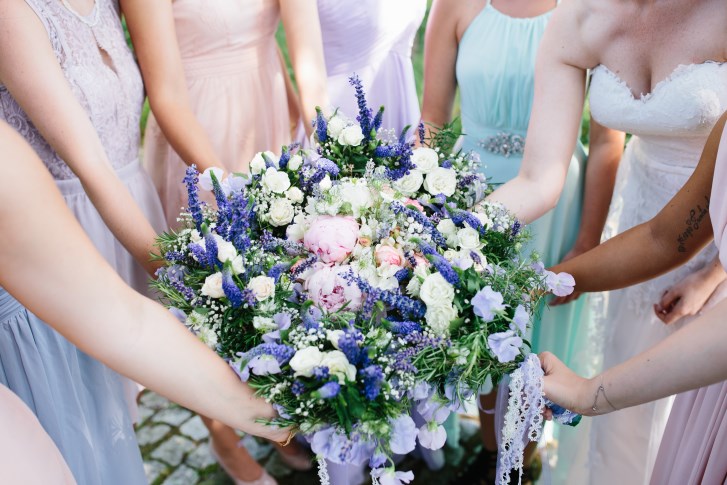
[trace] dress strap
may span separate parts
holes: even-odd
[[[491,2],[491,0],[486,0],[485,3],[485,8],[489,6],[490,6]]]

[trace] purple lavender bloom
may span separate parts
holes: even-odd
[[[367,103],[362,83],[358,75],[354,74],[349,78],[349,82],[355,89],[359,113],[357,119],[364,135],[364,140],[368,142],[371,138],[372,124],[372,112]]]
[[[299,396],[305,393],[306,389],[304,383],[301,381],[296,379],[293,383],[291,387],[291,391],[295,396]]]
[[[339,383],[334,381],[330,381],[322,386],[317,390],[319,397],[323,399],[330,399],[336,397],[340,391],[340,387]]]
[[[522,305],[518,305],[515,311],[510,328],[513,331],[518,330],[520,333],[520,335],[525,335],[528,322],[529,324],[530,317],[526,309]]]
[[[326,142],[328,138],[327,133],[327,123],[320,109],[317,106],[316,111],[316,117],[314,121],[313,120],[313,125],[316,131],[316,136],[320,144],[322,144]]]
[[[413,218],[416,222],[422,225],[424,229],[431,237],[435,244],[442,248],[447,248],[446,240],[427,216],[416,210],[410,209],[395,201],[391,206],[392,209],[395,214],[403,214],[404,216]]]
[[[383,119],[384,110],[384,106],[381,106],[378,111],[373,121],[373,125],[372,127],[374,132],[378,132],[381,126]]]
[[[282,274],[289,269],[291,265],[288,263],[278,263],[268,270],[267,276],[273,278],[277,284]]]
[[[188,209],[198,231],[200,231],[204,220],[202,213],[201,203],[198,194],[198,186],[197,188],[199,174],[195,165],[194,164],[186,169],[185,176],[183,180],[186,185],[188,194]]]
[[[179,262],[183,262],[186,258],[185,254],[183,252],[179,251],[169,251],[165,254],[164,259],[167,261],[174,263]]]
[[[296,266],[294,270],[291,273],[293,277],[297,277],[311,267],[317,262],[317,256],[310,256],[304,261]]]
[[[453,165],[451,160],[446,160],[441,163],[441,167],[444,168],[450,169],[452,166]]]
[[[218,208],[217,226],[216,230],[220,235],[224,237],[228,235],[229,224],[231,220],[232,212],[228,199],[213,170],[209,171],[209,173],[211,178],[213,191]]]
[[[403,455],[413,451],[416,445],[416,440],[418,432],[415,424],[413,420],[409,415],[404,414],[396,418],[390,420],[391,430],[391,434],[390,449],[395,453]]]
[[[503,303],[503,298],[502,294],[494,290],[488,285],[476,293],[471,301],[474,313],[488,322],[493,320],[497,312],[503,311],[508,306]]]
[[[370,365],[358,372],[362,376],[364,385],[364,394],[369,401],[373,401],[379,396],[384,377],[383,372],[380,366],[376,365]]]
[[[419,125],[418,126],[418,135],[421,146],[425,144],[425,127],[424,123],[420,121]]]
[[[416,322],[410,321],[391,321],[390,324],[392,333],[399,334],[407,335],[413,332],[421,332],[422,328],[420,324]]]
[[[519,220],[515,220],[511,230],[511,237],[513,238],[517,237],[520,232],[521,232],[522,226]]]
[[[222,288],[226,296],[233,308],[238,308],[245,303],[244,295],[235,282],[230,271],[226,269],[223,273],[222,282]]]
[[[511,330],[508,331],[491,334],[488,338],[488,345],[494,355],[500,363],[505,363],[512,362],[519,354],[524,341]]]

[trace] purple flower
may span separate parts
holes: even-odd
[[[321,310],[315,306],[311,305],[302,315],[302,322],[304,326],[308,329],[313,328],[318,328],[321,319],[323,315]]]
[[[406,454],[414,450],[416,445],[417,429],[413,420],[409,415],[403,414],[397,418],[390,420],[391,428],[390,448],[393,453],[400,454]]]
[[[320,144],[327,142],[327,123],[320,109],[321,108],[316,108],[316,117],[313,122],[316,132],[316,136]]]
[[[419,125],[418,126],[418,135],[420,143],[423,146],[425,143],[425,127],[424,123],[420,121]]]
[[[277,263],[267,272],[267,276],[273,278],[277,284],[282,274],[289,269],[291,265],[288,263]]]
[[[392,333],[407,335],[413,332],[419,332],[423,329],[419,323],[411,321],[391,321],[390,324]]]
[[[340,386],[338,382],[332,381],[327,383],[320,387],[317,391],[318,396],[323,399],[329,399],[333,398],[337,396],[340,390]]]
[[[369,461],[369,467],[373,470],[382,467],[388,460],[387,456],[383,453],[376,451],[372,456]]]
[[[365,142],[371,140],[372,123],[372,110],[368,107],[362,83],[358,75],[354,74],[349,78],[349,82],[355,89],[359,113],[358,117],[356,118],[360,125],[363,133]]]
[[[435,422],[439,424],[444,423],[449,416],[451,412],[444,404],[435,401],[431,399],[426,399],[428,400],[419,403],[417,407],[417,411],[426,422]]]
[[[496,313],[502,311],[507,307],[503,303],[503,297],[501,293],[494,291],[489,285],[477,292],[471,301],[474,313],[486,321],[490,321],[494,319]]]
[[[249,378],[251,373],[260,376],[275,374],[277,374],[281,372],[280,364],[276,358],[270,355],[261,355],[253,358],[242,368],[240,375],[245,383]]]
[[[384,378],[383,372],[380,366],[376,365],[370,365],[359,371],[359,374],[362,376],[364,385],[364,394],[369,401],[374,401],[379,395]]]
[[[174,307],[169,307],[169,309],[170,313],[182,323],[186,323],[187,316],[184,311],[178,308]]]
[[[410,393],[410,397],[414,400],[419,401],[424,400],[429,398],[432,393],[432,389],[431,385],[424,381],[420,381],[419,383],[415,385],[413,389],[411,389]]]
[[[446,430],[438,422],[432,421],[419,427],[418,437],[419,441],[422,447],[432,450],[437,450],[443,447],[446,441],[447,435]]]
[[[245,303],[245,298],[242,291],[239,288],[235,282],[230,271],[226,269],[223,273],[222,284],[222,288],[226,296],[233,308],[238,308]]]
[[[289,313],[283,312],[279,312],[273,316],[273,320],[277,327],[277,329],[273,331],[267,333],[263,335],[263,341],[267,343],[272,343],[277,341],[281,339],[280,332],[289,328],[291,324],[291,317]]]
[[[402,485],[409,484],[414,478],[413,472],[409,471],[405,472],[396,471],[392,468],[379,468],[371,470],[371,476],[377,478],[380,485]]]
[[[198,172],[195,165],[192,165],[187,168],[185,173],[184,182],[187,188],[188,196],[188,209],[198,231],[201,231],[201,227],[204,221],[203,215],[202,214],[201,203],[198,196],[198,189],[197,185],[198,181]]]
[[[301,381],[296,379],[293,383],[291,387],[291,389],[292,393],[296,396],[298,396],[302,395],[306,391],[304,383]]]
[[[319,431],[314,434],[310,441],[312,450],[316,455],[320,455],[334,463],[341,464],[349,464],[360,465],[366,462],[370,458],[374,451],[375,445],[365,441],[361,438],[360,434],[356,432],[352,433],[350,439],[345,434],[337,432],[334,428],[330,427]]]
[[[493,353],[500,363],[505,363],[512,362],[520,353],[520,349],[523,344],[522,338],[516,335],[512,330],[507,330],[509,331],[491,334],[488,338],[488,345]]]
[[[518,305],[515,311],[510,328],[512,331],[519,330],[521,335],[525,335],[527,325],[530,321],[530,317],[526,309],[522,305]]]
[[[556,274],[550,271],[546,271],[546,284],[550,292],[559,297],[563,297],[571,294],[574,290],[576,282],[572,275],[563,272]]]

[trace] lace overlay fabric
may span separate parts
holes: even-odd
[[[140,143],[140,131],[139,124],[144,96],[142,80],[133,56],[126,43],[120,20],[118,2],[114,0],[98,0],[95,8],[99,9],[99,22],[93,26],[89,26],[63,6],[62,2],[54,0],[26,0],[27,4],[34,10],[46,29],[55,54],[75,97],[88,115],[97,132],[113,167],[117,170],[136,160]],[[32,146],[48,168],[54,178],[59,180],[76,178],[73,172],[44,139],[27,115],[4,86],[0,85],[0,117],[18,131]]]

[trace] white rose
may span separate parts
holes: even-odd
[[[290,361],[289,364],[291,368],[295,371],[295,376],[300,376],[311,377],[313,369],[320,366],[323,358],[323,355],[317,347],[307,347],[297,351]]]
[[[396,190],[405,195],[410,196],[416,193],[420,188],[424,179],[422,173],[418,170],[411,170],[410,173],[395,181],[393,185]]]
[[[276,227],[284,226],[288,224],[293,220],[294,214],[294,209],[292,204],[287,198],[276,198],[271,205],[268,214],[268,218],[271,224]]]
[[[355,381],[356,377],[356,367],[350,364],[343,352],[336,350],[324,353],[320,365],[328,368],[330,374],[335,375],[338,379],[340,383],[344,383],[347,378],[350,381]]]
[[[267,165],[263,156],[263,152],[258,152],[253,158],[250,163],[250,170],[253,175],[259,174],[265,170]],[[272,152],[268,151],[264,153],[270,160],[275,161],[277,158]]]
[[[332,182],[328,174],[327,173],[319,183],[320,190],[325,192],[326,191],[330,190],[332,186]]]
[[[454,298],[454,287],[439,273],[434,273],[428,276],[427,276],[421,286],[420,293],[420,299],[428,306],[440,306],[446,304],[451,304]]]
[[[425,320],[432,331],[438,336],[445,336],[448,334],[451,321],[457,318],[458,315],[456,310],[450,303],[445,305],[442,305],[427,307],[427,311],[425,315]]]
[[[211,275],[207,276],[203,285],[201,289],[201,293],[206,296],[213,298],[221,298],[225,296],[224,292],[222,288],[222,272],[218,272]]]
[[[427,174],[439,166],[439,154],[434,150],[427,147],[419,147],[413,151],[411,158],[412,163],[416,165],[417,170],[421,171],[422,173]]]
[[[338,340],[339,342],[340,337],[344,335],[345,333],[344,331],[340,330],[331,330],[327,331],[327,338],[336,349],[339,349]]]
[[[281,194],[290,188],[291,184],[288,175],[284,172],[280,172],[276,169],[272,167],[268,167],[262,177],[262,186],[269,191],[274,193]]]
[[[433,195],[444,194],[447,198],[453,195],[456,189],[456,172],[451,169],[441,167],[437,167],[428,174],[427,175],[423,185],[428,192]]]
[[[456,251],[451,249],[447,249],[443,254],[443,256],[447,261],[451,262],[455,260],[455,259],[459,257],[459,253]]]
[[[480,236],[478,231],[468,226],[461,229],[457,232],[457,236],[460,248],[469,251],[478,250],[483,247],[484,244],[480,241]]]
[[[268,317],[259,316],[255,316],[253,319],[253,326],[254,328],[263,332],[267,332],[275,330],[278,328],[272,318]]]
[[[304,195],[302,191],[297,187],[292,187],[286,191],[286,196],[291,202],[296,203],[301,203],[304,199]]]
[[[263,275],[252,278],[248,283],[247,288],[253,291],[257,300],[262,301],[275,295],[275,281],[273,278]]]
[[[236,257],[232,259],[231,264],[232,270],[235,275],[238,275],[245,272],[244,261],[242,256],[241,255],[237,255]]]
[[[413,277],[407,285],[406,290],[409,295],[413,297],[418,297],[420,293],[421,284],[421,280],[417,277]]]
[[[216,234],[212,237],[214,237],[217,247],[217,257],[220,262],[224,263],[228,261],[233,261],[236,256],[237,258],[237,251],[232,243],[223,239],[223,238]]]
[[[345,127],[341,132],[337,138],[338,143],[342,145],[355,146],[359,146],[363,140],[364,136],[360,126],[356,124]]]
[[[287,168],[292,171],[297,171],[302,166],[303,160],[302,156],[298,154],[292,155],[288,162]]]
[[[369,187],[365,185],[359,184],[347,183],[342,188],[341,193],[341,197],[344,202],[347,202],[351,205],[352,211],[355,217],[359,217],[362,210],[368,208],[372,205],[373,201]]]
[[[222,182],[222,178],[224,174],[224,170],[220,168],[216,167],[210,167],[205,170],[199,177],[199,186],[203,189],[209,191],[213,191],[212,174],[214,172],[215,177],[220,185]]]
[[[457,228],[454,222],[450,219],[442,219],[436,226],[437,230],[443,235],[448,237],[453,235],[457,233]]]
[[[339,116],[335,116],[328,120],[327,131],[329,136],[334,139],[338,139],[341,133],[348,124],[346,120]]]
[[[305,235],[306,229],[305,224],[295,224],[289,225],[286,229],[286,236],[288,240],[298,242],[302,241]]]

